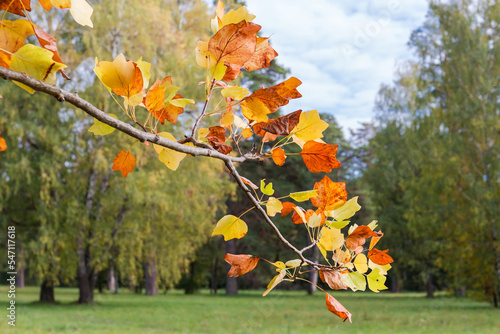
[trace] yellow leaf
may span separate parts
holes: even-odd
[[[355,213],[361,209],[361,206],[357,203],[358,199],[358,196],[356,196],[347,201],[344,205],[339,208],[338,208],[327,213],[327,215],[332,217],[336,219],[338,221],[342,221],[352,217]]]
[[[298,214],[301,219],[303,223],[306,223],[306,218],[304,212],[296,206],[294,207],[293,208],[297,214]]]
[[[367,260],[368,262],[367,256],[362,253],[361,253],[357,255],[353,262],[356,269],[359,273],[363,274],[367,272],[368,270]]]
[[[301,202],[309,200],[309,199],[318,195],[316,191],[317,190],[312,190],[308,191],[291,193],[289,195],[291,198],[298,202]]]
[[[98,66],[100,70],[101,75],[100,79],[104,85],[112,89],[127,89],[134,79],[135,75],[135,67],[133,62],[128,62],[123,54],[119,54],[112,62],[104,61],[99,62]]]
[[[325,225],[326,224],[329,227],[339,229],[341,229],[348,225],[351,222],[349,221],[326,221]]]
[[[93,25],[91,20],[91,16],[93,12],[93,8],[84,0],[71,0],[71,5],[70,12],[73,17],[75,21],[81,25],[86,26],[93,28]]]
[[[384,265],[379,265],[374,263],[370,260],[368,260],[368,264],[369,268],[373,270],[377,268],[380,269],[380,273],[383,275],[386,275],[387,273],[392,267],[390,264]]]
[[[341,247],[344,243],[344,236],[339,229],[325,227],[325,225],[321,230],[320,234],[321,238],[319,239],[319,243],[325,250],[329,251],[333,251],[333,250]]]
[[[253,99],[248,99],[242,102],[241,105],[242,112],[245,117],[250,120],[253,120],[257,122],[267,122],[268,120],[267,114],[271,113],[269,109],[260,99],[251,98]]]
[[[307,142],[303,140],[298,138],[297,136],[293,135],[292,134],[292,139],[294,143],[298,145],[299,147],[303,149],[303,148],[306,143]],[[313,141],[316,142],[321,143],[323,144],[327,144],[321,139],[317,139]]]
[[[328,127],[328,123],[324,122],[320,118],[317,110],[313,110],[308,112],[302,112],[299,119],[299,122],[295,128],[292,132],[293,135],[306,142],[318,139],[323,137],[322,132]]]
[[[223,62],[219,62],[215,67],[211,67],[211,73],[214,79],[218,81],[222,80],[226,72],[227,68]]]
[[[227,98],[228,97],[236,99],[236,100],[240,100],[249,95],[249,91],[247,88],[235,86],[233,87],[229,87],[222,89],[221,93],[223,97]]]
[[[275,261],[277,262],[273,263],[273,265],[280,269],[284,269],[286,268],[286,264],[281,261]]]
[[[196,46],[195,53],[196,57],[196,61],[198,65],[204,68],[213,68],[216,64],[216,60],[212,53],[208,50],[208,42],[203,42],[205,41],[198,40]]]
[[[177,107],[184,108],[188,104],[194,104],[195,102],[195,101],[191,99],[180,98],[178,99],[174,99],[169,101],[169,103]]]
[[[248,13],[247,7],[243,6],[236,10],[237,11],[232,10],[230,11],[221,18],[222,25],[219,28],[219,29],[226,25],[233,23],[234,24],[241,22],[243,20],[247,20],[245,21],[250,22],[254,20],[256,16]]]
[[[125,103],[130,106],[136,106],[140,105],[143,101],[143,98],[144,96],[142,92],[136,93],[138,94],[132,95],[129,99],[127,96],[123,96]]]
[[[368,286],[371,291],[379,293],[379,290],[384,290],[388,288],[385,285],[386,277],[380,274],[380,268],[376,268],[367,276]]]
[[[291,267],[294,268],[299,267],[302,262],[302,260],[298,259],[293,259],[295,260],[290,260],[285,263],[285,264],[287,267]],[[303,264],[303,266],[305,266],[308,264]]]
[[[279,274],[274,277],[269,284],[268,283],[267,289],[263,294],[263,296],[265,296],[276,286],[283,281],[283,277],[284,278],[286,273],[286,269],[282,269]]]
[[[15,21],[5,20],[0,21],[0,48],[7,51],[11,52],[15,52],[22,47],[25,43],[26,37],[30,35],[34,34],[33,27],[29,21],[25,19],[19,19]]]
[[[171,149],[165,148],[159,145],[153,144],[155,150],[159,155],[159,160],[165,164],[168,168],[175,171],[178,167],[180,163],[186,156],[186,154]],[[174,136],[167,132],[162,132],[157,135],[173,141],[177,141]]]
[[[361,290],[361,291],[365,291],[366,287],[366,281],[364,276],[358,272],[349,272],[351,273],[343,274],[341,278],[341,279],[343,283],[349,287],[354,291]]]
[[[277,199],[273,197],[270,197],[266,205],[267,210],[267,214],[271,217],[274,217],[279,211],[280,213],[283,208],[283,206],[281,202]]]
[[[94,118],[94,124],[90,127],[88,131],[94,133],[94,135],[107,135],[111,133],[116,129]],[[111,116],[115,118],[117,118],[117,116],[113,114],[109,114],[109,116]]]
[[[66,67],[64,64],[56,62],[52,60],[53,54],[52,52],[36,46],[32,44],[25,44],[12,55],[12,60],[9,68],[12,70],[25,73],[34,78],[45,82],[54,86],[56,82],[56,72]],[[34,93],[34,89],[15,81],[13,82],[32,94]]]
[[[322,221],[322,215],[315,212],[310,216],[308,221],[307,223],[310,228],[314,228],[320,226]]]
[[[232,215],[227,215],[219,220],[211,236],[219,235],[223,235],[225,241],[235,238],[239,239],[243,237],[247,234],[248,229],[247,225],[244,221],[239,218]]]
[[[270,196],[274,194],[274,190],[272,184],[272,183],[265,185],[265,179],[263,179],[262,181],[261,179],[260,189],[263,194]]]
[[[143,89],[146,89],[149,85],[149,81],[151,77],[150,71],[151,67],[151,63],[146,62],[142,60],[142,56],[136,63],[138,68],[140,69],[143,79]]]

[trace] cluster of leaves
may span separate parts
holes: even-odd
[[[252,93],[246,88],[233,83],[243,69],[252,71],[268,67],[277,54],[269,44],[268,38],[259,37],[260,26],[252,22],[255,17],[244,7],[226,13],[220,0],[216,8],[216,16],[211,22],[213,36],[207,41],[198,41],[196,47],[196,62],[206,71],[206,79],[198,85],[204,85],[206,98],[201,111],[196,117],[190,135],[179,141],[170,133],[158,129],[167,121],[175,125],[188,104],[197,104],[194,100],[183,98],[170,76],[159,78],[149,87],[151,65],[140,58],[135,62],[120,54],[112,62],[96,60],[95,73],[128,119],[143,130],[145,134],[154,134],[153,147],[161,161],[171,170],[176,170],[184,158],[196,148],[205,155],[217,157],[225,162],[228,170],[253,203],[255,208],[276,233],[280,241],[296,253],[300,258],[285,262],[268,262],[277,267],[278,274],[269,284],[264,296],[284,280],[304,280],[302,268],[309,265],[310,270],[319,271],[322,279],[333,289],[366,290],[366,281],[370,289],[375,292],[384,289],[385,275],[393,260],[386,252],[373,248],[383,234],[375,231],[376,221],[367,226],[351,225],[346,238],[341,230],[350,223],[349,219],[360,209],[356,196],[348,201],[344,182],[332,182],[327,176],[315,185],[313,190],[292,193],[287,196],[296,202],[310,201],[318,209],[306,211],[293,202],[282,202],[283,197],[275,198],[272,184],[261,180],[260,187],[237,173],[232,161],[272,159],[278,166],[284,165],[287,155],[285,148],[289,145],[298,145],[302,151],[293,154],[301,155],[308,170],[314,173],[329,172],[341,166],[336,157],[338,146],[325,143],[321,139],[328,124],[321,120],[316,110],[306,111],[299,110],[271,120],[267,117],[290,101],[302,97],[297,88],[302,83],[294,77],[271,87],[259,89]],[[63,72],[64,65],[58,56],[56,41],[38,32],[30,20],[18,20],[1,26],[7,37],[0,50],[7,68],[25,73],[32,77],[51,84],[55,83],[57,70]],[[271,219],[278,213],[283,217],[291,214],[292,223],[306,227],[311,244],[300,251],[286,240]],[[226,214],[217,224],[212,235],[223,235],[225,240],[244,237],[249,229],[241,217]],[[226,259],[232,266],[228,276],[239,276],[254,269],[261,258],[250,255],[227,254]],[[121,171],[124,178],[133,171],[137,159],[129,149],[118,152],[113,161],[113,170]],[[117,118],[116,122],[94,120],[94,125],[88,130],[97,135],[111,134],[119,123],[118,116],[110,114],[100,119]],[[351,314],[326,291],[326,308],[344,320],[351,319]],[[25,16],[29,10],[29,0],[2,2],[2,9]],[[303,252],[318,246],[327,264],[316,263],[305,258]],[[36,34],[42,47],[28,44],[21,46],[32,31]],[[56,1],[62,8],[72,8],[83,1]],[[200,123],[207,118],[218,120],[218,125],[202,128]],[[244,154],[239,144],[243,141],[254,142],[252,149]],[[40,1],[46,10],[54,2]],[[18,83],[22,87],[32,93],[33,87]],[[363,246],[368,238],[372,238],[368,249]],[[78,11],[86,14],[91,27],[89,11]],[[144,140],[145,146],[149,146],[149,142]],[[120,103],[116,96],[123,98]]]

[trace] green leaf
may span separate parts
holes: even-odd
[[[309,190],[311,191],[307,191],[291,193],[290,194],[289,196],[293,199],[298,202],[301,202],[309,200],[309,199],[318,195],[316,190]]]
[[[107,135],[111,133],[116,129],[94,118],[94,124],[90,127],[88,131],[94,133],[94,135]],[[117,118],[117,116],[113,114],[109,114],[109,116],[111,116],[115,118]]]
[[[219,220],[211,236],[219,235],[223,235],[225,241],[235,238],[240,239],[246,235],[248,231],[248,226],[244,221],[239,218],[232,215],[227,215]]]
[[[285,263],[286,266],[289,267],[295,268],[299,266],[302,262],[302,260],[298,259],[293,259],[295,260],[290,260]],[[307,265],[308,264],[303,264],[303,266]]]
[[[349,287],[354,291],[361,290],[361,291],[365,291],[366,287],[366,281],[365,276],[357,272],[349,272],[351,273],[343,274],[341,279],[343,283],[347,285]]]
[[[348,225],[351,222],[349,221],[326,221],[325,225],[332,228],[341,229]]]
[[[367,277],[368,285],[369,289],[373,291],[378,293],[380,290],[384,290],[388,288],[385,286],[386,276],[380,274],[380,268],[376,268],[372,270],[372,271]]]
[[[181,99],[176,99],[169,101],[169,103],[177,107],[184,108],[188,104],[194,104],[195,102],[195,101],[191,99],[179,98]]]
[[[273,188],[272,183],[265,185],[265,179],[261,180],[260,188],[262,193],[266,195],[270,196],[274,194],[274,192]]]

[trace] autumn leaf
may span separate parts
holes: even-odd
[[[303,264],[303,261],[300,259],[293,259],[295,260],[290,260],[285,263],[286,267],[296,268],[300,266],[302,264],[303,266],[307,266],[307,264]]]
[[[363,246],[367,238],[372,237],[377,237],[380,235],[375,232],[371,230],[368,226],[358,226],[346,239],[346,245],[349,250],[353,251],[360,246]]]
[[[313,110],[308,112],[302,112],[300,115],[299,122],[295,128],[292,132],[293,135],[306,142],[315,140],[323,137],[322,132],[328,127],[328,123],[324,122],[320,118],[317,110]]]
[[[223,235],[225,241],[230,240],[235,238],[240,239],[246,235],[248,231],[248,226],[244,221],[239,218],[232,215],[226,215],[218,221],[217,225],[212,233],[212,237],[216,235]]]
[[[267,121],[269,122],[261,122],[253,126],[255,127],[258,126],[259,131],[264,131],[276,135],[287,135],[297,126],[302,110],[296,110],[298,111]]]
[[[272,134],[263,130],[261,127],[261,124],[266,124],[264,123],[256,123],[258,124],[254,124],[252,127],[256,135],[262,137],[262,142],[265,143],[270,141],[274,141],[279,135]]]
[[[341,279],[342,274],[337,270],[331,270],[323,269],[319,271],[319,275],[322,282],[327,283],[330,288],[334,290],[340,290],[342,289],[347,290],[348,286],[343,283]]]
[[[334,145],[324,144],[313,141],[307,141],[300,153],[303,159],[305,164],[310,172],[317,173],[321,172],[330,173],[333,168],[337,168],[341,166],[340,162],[336,158],[336,153],[339,145]]]
[[[220,28],[229,24],[234,23],[238,23],[244,20],[248,22],[251,22],[256,16],[252,14],[249,14],[247,9],[244,5],[236,10],[231,10],[220,18],[221,23],[222,25]]]
[[[317,196],[318,194],[316,190],[309,190],[311,191],[307,191],[291,193],[288,195],[293,199],[298,202],[301,202],[306,201],[313,197]]]
[[[53,7],[55,7],[59,9],[64,9],[71,8],[71,0],[39,0],[40,3],[43,8],[47,11],[48,11]]]
[[[53,53],[49,51],[31,44],[26,44],[12,55],[12,60],[10,65],[10,69],[16,71],[25,73],[34,78],[45,82],[51,85],[55,85],[56,81],[56,72],[66,67],[66,65],[56,62],[52,60]],[[32,94],[34,93],[34,89],[15,81],[13,82]]]
[[[186,156],[186,154],[155,144],[153,144],[154,149],[158,154],[159,160],[165,164],[168,168],[175,171],[178,167],[180,163]],[[173,141],[177,141],[174,136],[167,132],[162,132],[157,135]]]
[[[368,258],[375,264],[383,266],[391,263],[394,262],[393,258],[389,255],[386,253],[390,250],[381,251],[376,249],[371,249],[368,254]]]
[[[249,96],[245,98],[241,104],[243,114],[249,121],[264,122],[268,122],[268,117],[267,115],[276,111],[281,107],[288,104],[289,100],[299,98],[302,96],[296,89],[302,82],[294,77],[292,77],[287,80],[277,85],[267,88],[262,88],[253,93]]]
[[[232,147],[225,144],[226,139],[225,135],[226,133],[226,129],[220,126],[209,127],[209,132],[206,137],[206,138],[211,146],[219,152],[224,154],[228,154],[232,151]]]
[[[379,236],[377,237],[372,237],[371,242],[370,240],[369,250],[372,250],[373,248],[383,236],[383,233],[380,231],[378,231]],[[368,226],[371,228],[369,224]],[[373,228],[372,229],[373,231]]]
[[[325,221],[325,216],[323,210],[319,209],[315,212],[312,210],[308,210],[306,213],[307,225],[311,228],[320,227],[318,226],[324,225]]]
[[[368,270],[368,261],[367,256],[361,253],[357,255],[354,260],[353,263],[357,271],[362,274],[366,273]]]
[[[384,290],[388,288],[385,285],[386,278],[385,276],[381,274],[380,268],[376,268],[370,272],[371,273],[367,275],[367,280],[369,289],[374,292],[378,293],[380,290]]]
[[[172,85],[172,80],[170,76],[161,79],[161,82],[158,78],[155,83],[149,89],[143,101],[145,107],[155,118],[159,120],[162,125],[164,124],[166,120],[176,125],[178,116],[184,112],[184,107],[190,103],[194,103],[194,101],[190,99],[184,99],[180,94],[176,94],[179,88]]]
[[[104,85],[108,87],[114,91],[122,92],[128,90],[130,85],[133,83],[136,76],[136,65],[132,62],[127,60],[123,54],[119,54],[112,62],[104,61],[99,62],[96,67],[100,74],[100,78],[98,74],[98,76]]]
[[[240,68],[250,59],[255,51],[257,42],[256,34],[261,28],[261,26],[245,21],[240,21],[242,22],[228,24],[221,28],[209,41],[207,51],[211,53],[214,56],[216,63],[226,63],[236,65]]]
[[[283,149],[279,148],[275,148],[272,152],[272,158],[276,165],[281,166],[285,163],[286,157],[285,152]]]
[[[373,263],[369,258],[368,263],[369,268],[373,270],[377,268],[379,269],[381,274],[386,275],[389,270],[390,270],[392,266],[390,264],[384,265],[380,265]]]
[[[274,191],[272,183],[270,183],[266,185],[265,183],[265,179],[263,179],[262,181],[261,179],[260,188],[261,192],[266,195],[271,196],[274,194]]]
[[[0,135],[0,152],[7,150],[7,144],[4,138]],[[0,133],[1,135],[1,131]]]
[[[328,310],[338,316],[345,321],[348,319],[352,324],[351,316],[352,316],[350,312],[332,296],[329,294],[325,292],[326,296],[326,306]]]
[[[24,8],[27,11],[31,11],[30,2],[30,0],[4,0],[0,2],[0,10],[5,10],[14,14],[22,16],[25,16],[24,12]]]
[[[4,20],[0,21],[0,66],[4,67],[9,68],[11,61],[11,53],[14,53],[22,47],[25,43],[26,38],[30,35],[34,34],[33,27],[29,21],[24,19],[20,19],[15,21]],[[2,51],[2,50],[10,52],[9,54]]]
[[[83,26],[88,26],[93,28],[93,24],[91,20],[91,16],[93,12],[93,8],[84,0],[71,0],[71,5],[70,12],[74,19],[77,23]]]
[[[314,190],[317,190],[318,196],[310,198],[313,205],[326,211],[330,211],[335,209],[341,206],[346,202],[347,196],[347,192],[345,188],[345,182],[333,182],[327,175],[320,181],[315,183]]]
[[[281,202],[277,199],[273,197],[269,197],[269,198],[266,205],[267,210],[267,214],[271,217],[273,217],[284,208]]]
[[[344,236],[339,229],[323,227],[321,230],[320,235],[321,236],[318,243],[320,245],[327,251],[332,251],[341,247],[344,243]]]
[[[342,282],[354,291],[360,290],[365,292],[366,288],[366,281],[365,276],[358,272],[348,272],[350,273],[343,274],[341,278]]]
[[[271,47],[267,38],[258,37],[255,51],[252,56],[244,65],[245,69],[248,71],[253,71],[264,68],[269,67],[271,62],[274,58],[278,56],[278,53]]]
[[[63,62],[58,53],[57,40],[53,37],[47,33],[42,30],[35,27],[34,28],[34,32],[41,46],[46,49],[54,53],[52,59],[57,62],[62,63],[64,63]],[[66,74],[62,68],[61,70],[60,69],[61,73],[62,73],[63,77],[69,80],[69,78]]]
[[[225,261],[231,265],[231,267],[227,275],[229,277],[237,277],[245,274],[253,270],[257,265],[260,259],[259,257],[255,257],[251,255],[236,255],[227,253],[224,258]]]
[[[134,167],[136,163],[136,158],[131,152],[124,150],[120,152],[119,152],[113,160],[114,165],[113,163],[112,169],[116,171],[118,171],[118,170],[122,172],[123,177],[125,177],[130,173],[132,172]]]
[[[286,269],[282,269],[279,274],[274,277],[270,282],[267,287],[266,291],[263,294],[263,296],[265,296],[275,287],[280,283],[282,282],[284,277],[285,277],[286,271]]]
[[[302,208],[297,206],[294,206],[293,209],[294,211],[292,215],[292,222],[295,224],[302,224],[307,222],[306,215],[305,216],[306,212],[307,211]]]
[[[234,98],[236,100],[241,100],[246,96],[250,94],[249,90],[248,89],[243,87],[233,86],[234,87],[229,87],[222,89],[221,93],[223,97],[227,98],[228,97]]]
[[[111,133],[115,130],[115,128],[94,118],[94,124],[90,127],[88,131],[94,133],[94,135],[107,135]],[[109,114],[109,116],[111,116],[115,118],[117,118],[117,116],[113,114]]]
[[[356,196],[347,201],[345,204],[338,208],[334,210],[330,211],[326,213],[328,217],[329,216],[332,217],[338,221],[343,221],[352,217],[355,213],[361,209],[361,207],[357,202],[358,200],[358,196]]]
[[[283,205],[283,209],[281,211],[281,217],[285,217],[291,213],[294,212],[294,207],[296,207],[297,206],[293,203],[289,202],[283,202],[282,205]]]

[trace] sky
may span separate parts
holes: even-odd
[[[424,22],[429,3],[425,0],[362,0],[356,1],[334,0],[246,0],[248,11],[257,16],[253,22],[262,26],[262,37],[270,36],[271,45],[280,54],[276,60],[302,82],[298,89],[304,97],[292,101],[284,109],[285,113],[300,109],[306,111],[315,109],[321,112],[334,114],[346,134],[348,128],[358,128],[360,122],[371,121],[375,98],[381,83],[392,83],[397,64],[413,58],[413,54],[407,45],[411,32]]]

